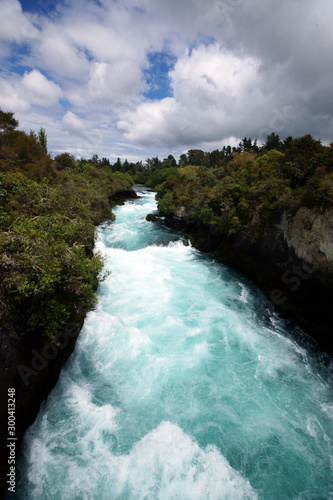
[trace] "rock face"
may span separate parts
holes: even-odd
[[[281,229],[285,240],[289,247],[295,248],[295,255],[311,266],[324,272],[333,273],[333,207],[323,212],[316,208],[312,210],[302,207],[297,213],[295,217],[288,219],[285,213],[283,216],[279,228]]]
[[[182,206],[181,207],[177,209],[173,215],[173,222],[176,227],[184,227],[182,226],[188,227],[190,223],[190,217],[186,208],[187,207]]]
[[[0,398],[1,402],[0,419],[0,498],[4,498],[5,491],[8,486],[6,477],[8,464],[8,416],[7,411],[8,389],[15,389],[15,433],[15,454],[17,458],[18,450],[26,428],[34,422],[41,404],[45,399],[57,381],[62,367],[74,348],[75,342],[84,321],[85,311],[76,315],[74,322],[68,323],[64,329],[59,332],[54,343],[47,337],[36,338],[29,336],[18,338],[13,337],[13,327],[8,323],[0,328],[0,363],[4,369],[0,377]]]
[[[193,245],[202,250],[212,252],[219,260],[232,266],[247,276],[260,287],[278,310],[288,317],[293,319],[329,353],[333,355],[333,334],[332,330],[333,310],[333,209],[322,210],[317,207],[311,210],[303,207],[293,216],[283,215],[279,225],[259,229],[261,237],[253,238],[253,231],[239,233],[231,236],[222,235],[216,227],[208,225],[195,226],[191,224],[190,215],[186,207],[179,207],[172,216],[166,217],[166,222],[175,227],[183,229],[187,232]],[[261,224],[259,217],[255,216],[252,222],[252,230]]]

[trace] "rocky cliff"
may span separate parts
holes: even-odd
[[[288,217],[285,212],[278,227],[283,233],[284,238],[289,248],[294,248],[296,256],[301,259],[316,270],[320,270],[328,275],[333,274],[333,207],[322,212],[319,208],[309,209],[302,207],[294,217]]]
[[[333,337],[332,333],[333,307],[333,208],[324,210],[320,208],[308,209],[303,207],[293,216],[284,213],[278,225],[263,226],[259,217],[254,217],[249,231],[230,236],[222,235],[214,225],[192,225],[188,209],[183,206],[165,218],[168,224],[186,231],[193,245],[202,250],[212,252],[219,260],[236,268],[246,275],[260,287],[280,312],[294,320],[310,335],[318,342],[319,346],[331,354],[333,353]]]

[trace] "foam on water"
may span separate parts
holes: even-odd
[[[87,317],[73,354],[61,374],[59,381],[41,410],[35,423],[26,434],[19,463],[20,475],[17,498],[22,499],[198,499],[263,499],[272,500],[333,498],[332,473],[333,416],[331,384],[333,371],[305,341],[299,346],[300,331],[290,327],[274,312],[258,290],[242,277],[192,248],[177,233],[158,224],[147,223],[145,215],[157,209],[152,193],[146,193],[141,199],[116,208],[116,222],[99,228],[96,249],[105,255],[107,268],[112,272],[98,289],[99,305]]]

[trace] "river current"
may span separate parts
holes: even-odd
[[[59,381],[43,405],[35,422],[26,432],[18,464],[17,498],[21,500],[228,500],[249,499],[280,500],[333,500],[333,428],[332,367],[330,360],[315,350],[299,329],[282,319],[254,285],[237,273],[191,247],[182,235],[157,223],[146,222],[146,215],[156,210],[155,194],[142,190],[140,199],[115,208],[116,221],[98,228],[96,247],[105,257],[109,276],[99,284],[97,308],[88,314],[73,353],[62,370]]]

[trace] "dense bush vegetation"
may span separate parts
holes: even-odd
[[[108,165],[94,164],[82,160],[78,162],[68,152],[53,159],[47,154],[45,130],[41,129],[39,136],[33,132],[27,133],[15,130],[18,124],[11,113],[0,112],[0,314],[2,325],[9,321],[15,325],[15,334],[20,335],[28,333],[45,334],[53,338],[61,325],[65,323],[77,308],[86,311],[94,306],[97,278],[102,269],[103,263],[100,255],[93,255],[94,226],[113,215],[108,199],[113,193],[131,189],[133,182],[128,174],[119,172],[113,173]]]
[[[132,176],[135,182],[144,184],[158,191],[159,209],[166,214],[170,214],[183,205],[189,209],[192,223],[216,225],[223,233],[230,234],[249,227],[254,215],[264,224],[278,222],[283,211],[293,213],[301,206],[311,207],[318,206],[323,208],[333,205],[333,143],[329,146],[323,146],[320,141],[313,138],[309,135],[294,139],[288,136],[283,142],[277,134],[271,133],[261,148],[256,142],[246,137],[240,142],[238,147],[225,146],[220,150],[209,152],[193,149],[180,156],[178,164],[172,154],[160,161],[157,157],[147,159],[144,166],[141,161],[136,163],[122,162],[118,159],[111,167],[112,171],[127,172]]]
[[[265,146],[261,148],[251,146],[229,150],[215,151],[211,153],[193,154],[193,150],[182,157],[177,169],[170,167],[168,176],[163,165],[150,176],[150,184],[156,189],[159,202],[159,209],[166,215],[171,214],[182,205],[188,209],[192,225],[213,225],[223,234],[229,235],[246,230],[258,232],[258,228],[279,222],[283,211],[293,214],[302,206],[310,208],[318,206],[324,209],[333,205],[333,143],[329,146],[323,146],[320,141],[314,139],[309,135],[295,139],[288,138],[283,144],[280,140],[279,150],[271,149],[266,145],[271,143],[268,137]],[[198,164],[190,164],[190,159],[199,159]],[[255,218],[256,224],[251,223]]]

